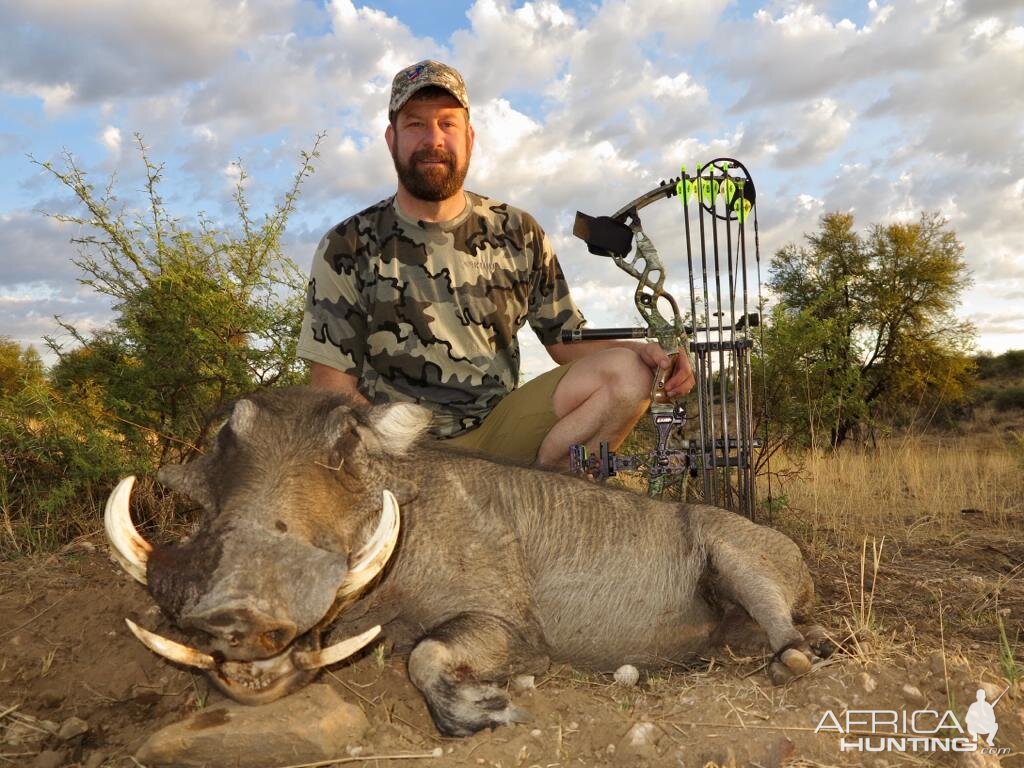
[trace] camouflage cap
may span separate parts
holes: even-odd
[[[465,84],[459,72],[446,64],[431,60],[424,60],[407,67],[396,74],[393,80],[390,101],[389,114],[394,115],[402,108],[413,94],[427,86],[436,86],[442,88],[452,94],[464,108],[469,109],[469,100]]]

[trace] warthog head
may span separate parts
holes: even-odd
[[[253,704],[271,701],[309,682],[320,667],[345,659],[374,638],[380,627],[328,647],[321,647],[321,635],[344,609],[357,600],[381,573],[399,540],[399,503],[413,496],[412,486],[387,488],[377,468],[382,455],[402,455],[427,425],[430,413],[416,406],[399,404],[364,412],[352,409],[343,398],[316,390],[299,388],[289,391],[263,393],[237,403],[203,455],[187,464],[164,466],[156,476],[160,482],[200,503],[205,513],[197,532],[179,545],[151,546],[133,527],[128,509],[133,477],[122,480],[107,501],[105,523],[113,554],[129,574],[145,585],[163,611],[179,628],[198,634],[201,650],[164,638],[127,621],[134,634],[152,650],[176,662],[202,668],[222,691],[240,702]]]

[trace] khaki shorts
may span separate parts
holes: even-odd
[[[441,442],[443,446],[482,453],[523,464],[533,464],[542,441],[558,420],[553,412],[552,397],[558,384],[572,365],[568,362],[529,381],[506,395],[477,428]]]

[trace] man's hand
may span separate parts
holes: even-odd
[[[690,364],[688,355],[682,351],[670,357],[657,342],[639,344],[636,348],[642,360],[653,370],[670,368],[675,365],[665,384],[665,392],[671,398],[684,396],[692,390],[695,384],[695,379]]]
[[[310,361],[310,382],[312,386],[341,393],[349,397],[355,404],[369,406],[369,401],[358,391],[358,380],[355,376],[337,370],[323,364]]]

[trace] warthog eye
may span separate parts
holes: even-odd
[[[277,520],[275,524],[276,529],[282,533],[287,532],[288,526],[282,520]]]

